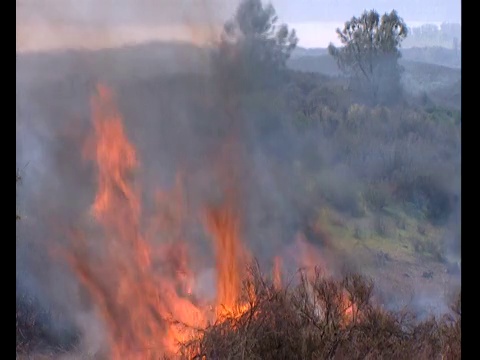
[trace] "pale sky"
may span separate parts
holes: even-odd
[[[227,18],[233,15],[238,0],[17,0],[17,51],[29,51],[64,48],[97,48],[118,46],[128,43],[136,43],[153,40],[182,40],[202,44],[216,39],[221,26]],[[281,21],[296,29],[300,41],[299,45],[306,47],[326,47],[331,42],[336,42],[335,29],[353,16],[360,15],[363,10],[375,9],[381,13],[396,9],[409,26],[417,26],[424,23],[461,22],[461,1],[433,0],[311,0],[271,0]]]

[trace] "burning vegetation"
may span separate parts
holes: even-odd
[[[193,267],[195,239],[182,230],[191,213],[179,173],[173,191],[158,191],[155,198],[157,209],[153,216],[143,210],[142,200],[144,196],[141,185],[141,155],[129,140],[112,89],[99,83],[91,100],[91,116],[93,132],[87,141],[84,153],[86,159],[94,163],[97,188],[87,224],[71,231],[68,245],[63,254],[104,327],[107,341],[94,358],[141,360],[165,358],[176,359],[291,359],[328,358],[371,359],[438,358],[457,359],[460,355],[460,312],[459,301],[453,315],[419,321],[409,310],[395,312],[383,308],[379,297],[374,296],[373,282],[362,276],[349,274],[339,278],[330,271],[321,251],[309,243],[301,233],[296,237],[296,252],[289,255],[275,254],[269,276],[264,274],[244,241],[240,186],[232,168],[235,164],[230,141],[217,165],[218,194],[216,201],[203,204],[194,219],[209,237],[215,264],[216,286],[210,290],[214,296],[212,300],[196,293],[199,269]],[[17,299],[17,350],[24,351],[29,338],[38,336],[33,314],[25,314],[22,309],[28,299]],[[284,273],[283,264],[293,259],[300,271],[289,279]],[[72,336],[70,342],[78,342],[78,336]]]
[[[347,87],[345,81],[287,70],[287,63],[298,42],[295,31],[278,24],[273,6],[265,6],[258,0],[243,0],[208,60],[213,70],[207,74],[170,75],[96,83],[97,76],[73,78],[72,84],[86,82],[78,108],[84,123],[51,133],[39,126],[38,133],[23,130],[28,140],[20,158],[27,157],[30,141],[57,136],[60,141],[38,157],[62,179],[54,182],[40,171],[38,182],[28,195],[33,213],[48,215],[30,218],[17,211],[18,226],[25,226],[32,238],[42,238],[36,248],[48,253],[47,260],[20,252],[29,276],[17,274],[17,355],[54,348],[48,358],[67,356],[117,360],[190,359],[460,359],[461,321],[460,294],[443,316],[420,317],[418,309],[396,307],[391,297],[404,295],[399,277],[411,285],[438,283],[450,276],[459,279],[459,265],[444,254],[457,252],[456,215],[459,210],[456,183],[459,166],[459,123],[455,113],[407,106],[399,81],[401,73],[395,73],[394,93],[384,102],[378,100],[390,83],[372,72],[370,84],[354,78],[360,89]],[[369,27],[380,24],[380,16],[372,11],[367,29],[355,26],[344,50],[333,51],[343,64],[367,37]],[[372,60],[368,53],[394,35],[388,21],[402,21],[394,12],[381,18],[381,36],[359,56]],[[38,112],[64,120],[63,114],[39,88]],[[26,297],[21,291],[32,284],[54,290],[50,296]],[[399,40],[384,50],[395,53],[380,68],[397,70]],[[58,237],[45,225],[47,216],[63,226]],[[56,94],[59,98],[71,90],[61,82]],[[50,302],[69,319],[57,319]],[[88,336],[97,337],[100,344],[86,344]],[[417,265],[428,257],[432,269]],[[367,88],[375,88],[375,96],[369,96]],[[86,314],[95,321],[78,320]],[[51,279],[60,279],[56,289]]]
[[[110,359],[157,359],[161,357],[192,359],[260,358],[264,359],[349,358],[399,358],[423,356],[432,358],[439,354],[459,354],[460,320],[451,318],[438,321],[434,319],[417,325],[406,314],[389,312],[373,304],[373,283],[358,275],[347,275],[342,279],[334,279],[314,265],[323,259],[301,237],[297,239],[301,249],[298,264],[302,268],[295,281],[288,284],[282,279],[281,256],[276,256],[271,276],[263,275],[258,264],[250,257],[242,242],[240,214],[236,206],[237,196],[232,177],[226,177],[223,196],[218,205],[205,207],[204,228],[212,238],[216,264],[216,300],[212,303],[199,298],[191,291],[196,278],[189,266],[188,244],[194,239],[181,239],[175,226],[182,226],[182,210],[167,218],[157,214],[156,232],[145,232],[139,184],[135,183],[135,175],[139,168],[139,156],[124,131],[121,115],[116,107],[113,91],[104,85],[98,85],[91,102],[94,133],[87,144],[86,155],[96,163],[98,189],[91,210],[96,230],[79,229],[71,234],[71,244],[67,256],[69,263],[85,288],[105,326],[108,336],[108,347],[104,350]],[[173,234],[173,238],[154,239],[161,232]],[[165,193],[157,200],[169,200]],[[420,343],[419,336],[426,337]]]

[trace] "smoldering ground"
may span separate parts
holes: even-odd
[[[326,266],[335,274],[347,266],[359,272],[370,259],[362,249],[332,256],[326,244],[336,241],[335,236],[312,230],[323,201],[330,200],[352,213],[357,210],[356,194],[361,190],[352,178],[365,178],[365,174],[383,171],[384,167],[412,162],[417,166],[428,164],[435,150],[422,143],[411,141],[417,152],[377,140],[359,145],[364,162],[358,165],[338,140],[349,133],[332,137],[328,128],[314,127],[306,131],[296,127],[290,117],[271,108],[278,103],[267,106],[257,104],[279,99],[273,89],[245,94],[244,89],[230,84],[232,74],[219,72],[212,62],[211,47],[207,49],[183,44],[164,42],[109,50],[20,54],[17,61],[17,168],[25,167],[17,193],[17,203],[22,219],[17,225],[17,293],[24,291],[39,299],[41,306],[62,314],[61,318],[48,324],[50,336],[61,339],[65,327],[81,328],[87,351],[96,351],[101,344],[102,324],[93,314],[93,305],[62,257],[62,249],[70,243],[71,228],[90,228],[91,218],[90,207],[95,197],[96,171],[94,164],[85,159],[85,145],[92,132],[90,100],[98,82],[106,83],[114,90],[117,105],[122,116],[128,138],[136,148],[140,165],[134,181],[141,185],[144,218],[148,219],[156,211],[154,195],[156,190],[173,189],[177,175],[181,174],[190,217],[182,224],[185,238],[189,242],[192,268],[199,272],[205,284],[197,291],[211,297],[215,291],[211,271],[214,266],[212,243],[199,221],[203,206],[217,202],[222,197],[217,158],[231,140],[237,148],[227,159],[227,170],[233,173],[241,200],[238,204],[242,220],[242,241],[267,270],[275,256],[285,254],[292,258],[301,251],[294,243],[301,232],[322,251]],[[93,21],[104,29],[144,12],[150,14],[141,3],[127,7],[106,5]],[[89,27],[91,9],[62,6],[62,11],[56,14],[44,9],[35,16],[54,30],[55,19],[68,19],[78,13],[81,17],[76,26]],[[226,19],[225,13],[217,14],[217,3],[205,2],[201,24],[219,26]],[[449,193],[459,194],[459,186],[445,175],[448,168],[430,168],[438,180],[437,187]],[[167,25],[175,17],[185,24],[186,33],[198,19],[184,14],[168,16],[169,7],[161,7],[161,16],[150,21]],[[455,207],[447,213],[452,234],[458,234],[459,209]],[[374,123],[362,133],[370,131],[393,136],[387,124]],[[350,117],[371,116],[363,107],[352,107]],[[209,45],[218,41],[218,33],[212,30],[207,37]],[[449,243],[450,237],[440,252],[446,253],[456,248]],[[293,274],[296,263],[287,259],[287,266]],[[49,35],[61,38],[62,32],[51,31]],[[409,287],[415,289],[416,274]]]

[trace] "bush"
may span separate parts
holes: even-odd
[[[377,184],[375,185],[371,185],[364,191],[363,196],[368,207],[375,211],[380,211],[389,204],[390,195],[387,188],[385,184]]]
[[[441,239],[431,239],[429,238],[422,240],[414,236],[410,241],[415,252],[422,254],[422,253],[431,256],[435,260],[443,263],[446,260],[444,255],[443,246]]]
[[[362,217],[365,213],[364,203],[360,191],[359,184],[348,180],[348,174],[343,172],[345,170],[339,167],[331,171],[324,171],[321,178],[319,180],[319,188],[324,198],[337,210],[356,217]]]
[[[52,311],[49,310],[42,306],[36,298],[23,292],[18,293],[17,288],[16,305],[16,351],[17,355],[30,353],[36,351],[58,351],[61,349],[64,351],[72,348],[78,342],[78,335],[73,328],[60,328]],[[57,329],[58,333],[53,329]]]
[[[387,238],[393,237],[394,233],[394,227],[391,219],[383,215],[377,215],[374,220],[374,229],[377,234],[382,237]]]
[[[455,317],[438,319],[431,318],[422,322],[416,321],[414,315],[404,310],[398,313],[381,309],[373,300],[374,287],[371,280],[356,274],[348,274],[339,280],[324,276],[318,269],[301,271],[299,281],[296,286],[281,290],[275,288],[271,282],[261,276],[257,267],[251,274],[250,280],[244,282],[244,294],[251,294],[244,297],[248,304],[248,310],[242,313],[230,314],[226,316],[202,331],[198,338],[182,344],[182,354],[183,358],[208,359],[287,359],[342,358],[356,359],[375,358],[401,359],[408,358],[460,358],[460,301],[458,297]]]

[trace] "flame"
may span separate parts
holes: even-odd
[[[347,296],[348,295],[344,295],[341,302],[342,302],[342,313],[343,317],[341,325],[345,327],[349,325],[353,322],[355,322],[358,315],[358,309],[355,303],[349,300]]]
[[[273,270],[273,283],[276,290],[281,289],[282,285],[282,276],[281,271],[282,263],[282,259],[279,255],[274,257]]]
[[[222,198],[218,204],[211,205],[206,208],[205,225],[213,238],[216,260],[217,282],[217,300],[216,307],[218,316],[240,316],[249,306],[239,303],[242,285],[245,275],[243,271],[246,267],[247,257],[247,251],[242,245],[241,234],[240,197],[239,168],[241,164],[239,145],[235,138],[229,138],[219,152],[219,156],[216,160],[216,172],[219,182]]]
[[[239,238],[239,222],[238,217],[233,208],[228,203],[218,207],[212,207],[207,210],[207,226],[213,236],[215,245],[216,255],[217,285],[217,307],[223,308],[227,311],[232,311],[237,301],[241,287],[240,267],[239,258],[240,245]]]
[[[327,275],[329,274],[329,270],[326,265],[325,259],[321,252],[312,244],[308,242],[304,234],[300,233],[297,233],[293,247],[288,250],[288,256],[293,258],[297,266],[303,270],[309,279],[313,279],[317,270]]]
[[[212,237],[216,261],[217,285],[217,300],[212,314],[210,304],[201,304],[192,292],[195,279],[191,268],[184,226],[187,217],[186,202],[182,189],[182,177],[178,176],[173,191],[157,191],[156,198],[159,214],[148,222],[142,212],[141,189],[135,181],[135,176],[140,167],[135,148],[129,141],[123,126],[123,119],[116,107],[114,93],[107,87],[100,84],[91,100],[93,135],[87,143],[86,155],[96,164],[98,188],[90,211],[100,231],[76,232],[72,234],[73,245],[68,255],[69,262],[83,285],[87,290],[106,328],[111,359],[146,360],[178,355],[182,344],[200,336],[196,329],[205,328],[210,320],[243,316],[256,300],[253,285],[245,289],[247,300],[241,296],[242,284],[248,275],[244,272],[249,255],[242,241],[238,168],[231,168],[239,163],[234,142],[228,142],[220,160],[218,176],[222,198],[217,204],[205,207],[204,226]],[[295,254],[299,265],[311,268],[322,260],[318,251],[299,234]],[[281,276],[282,258],[274,258],[273,281],[277,291],[282,285]],[[356,316],[356,307],[345,298],[343,302],[346,325]]]
[[[121,116],[116,109],[112,91],[100,84],[91,102],[94,132],[92,153],[97,167],[98,189],[92,209],[93,216],[104,232],[96,242],[88,242],[85,236],[77,234],[70,259],[73,268],[91,296],[107,328],[112,359],[154,359],[166,354],[174,354],[178,349],[177,342],[187,340],[193,333],[181,325],[196,326],[205,322],[205,315],[188,297],[181,289],[188,289],[187,254],[181,243],[162,244],[156,258],[152,259],[152,251],[142,233],[141,220],[140,188],[134,186],[133,180],[138,164],[135,150],[128,140],[124,131]],[[163,264],[160,268],[154,267],[155,263]]]

